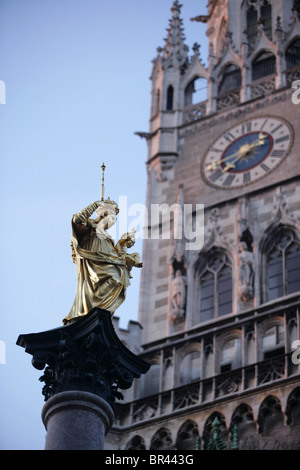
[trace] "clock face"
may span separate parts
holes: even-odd
[[[265,116],[252,119],[235,126],[218,138],[208,150],[204,156],[201,167],[201,173],[205,181],[212,186],[222,189],[235,189],[255,182],[266,176],[281,164],[288,154],[293,144],[293,130],[291,125],[284,119],[272,116]]]

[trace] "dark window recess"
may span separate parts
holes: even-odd
[[[230,65],[226,67],[218,88],[218,94],[223,94],[233,90],[241,87],[241,70],[236,66],[232,64],[230,64]]]
[[[230,262],[224,253],[213,254],[207,258],[204,268],[200,277],[200,321],[202,322],[210,320],[216,317],[228,314],[232,312],[232,274]]]
[[[267,259],[267,282],[268,300],[273,300],[280,297],[300,291],[300,242],[296,239],[292,233],[282,233],[274,242],[275,246],[269,253]]]
[[[294,0],[293,9],[295,10],[299,20],[300,16],[300,0]]]
[[[201,321],[208,321],[214,317],[214,286],[215,284],[214,279],[214,275],[211,273],[206,273],[201,280],[201,302],[200,317]]]
[[[272,39],[272,6],[267,2],[265,2],[263,6],[261,8],[261,16],[263,23],[264,31],[266,35],[269,39]]]
[[[250,45],[253,45],[255,41],[257,33],[257,10],[252,7],[248,10],[247,15],[247,38]]]
[[[284,295],[283,280],[283,264],[282,255],[279,251],[275,250],[271,255],[269,259],[268,268],[268,300],[273,300]]]
[[[231,271],[229,267],[224,267],[221,271],[219,275],[218,282],[218,311],[219,317],[226,314],[231,313],[232,309],[232,276]]]
[[[274,358],[279,356],[283,356],[285,353],[285,349],[283,348],[278,348],[273,350],[267,351],[264,354],[264,360],[266,360]]]
[[[222,373],[230,372],[232,369],[232,365],[230,362],[229,364],[225,364],[221,366],[220,371]]]
[[[297,66],[300,65],[300,38],[299,38],[291,44],[288,48],[286,52],[286,63],[287,69],[289,69]]]
[[[266,76],[275,74],[276,68],[276,61],[275,57],[272,53],[268,52],[264,52],[261,54],[253,61],[252,66],[252,80],[254,81],[262,78]]]
[[[300,290],[300,247],[295,242],[287,249],[286,256],[286,260],[287,282],[287,294],[291,294]]]
[[[174,90],[172,85],[170,85],[167,90],[167,106],[166,108],[168,111],[173,110],[173,100]]]

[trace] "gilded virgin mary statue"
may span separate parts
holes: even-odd
[[[130,285],[131,271],[132,267],[142,267],[138,253],[127,254],[127,249],[132,247],[135,242],[135,230],[123,234],[120,240],[115,244],[107,229],[114,225],[119,211],[117,204],[113,200],[101,198],[101,201],[94,202],[79,212],[72,216],[72,237],[71,242],[73,262],[76,266],[77,289],[74,301],[70,313],[62,320],[65,325],[87,314],[92,308],[96,307],[108,310],[112,315],[125,299],[126,289]],[[90,219],[95,211],[98,216],[94,219]]]

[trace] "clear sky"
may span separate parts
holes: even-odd
[[[151,62],[158,46],[163,46],[173,0],[0,0],[0,79],[6,83],[6,104],[0,104],[0,156],[1,160],[0,187],[1,219],[0,244],[1,311],[0,316],[0,341],[6,345],[5,364],[0,364],[0,449],[44,449],[45,432],[40,416],[43,403],[42,384],[37,380],[42,374],[31,366],[31,356],[15,344],[19,334],[38,332],[61,326],[61,320],[69,311],[74,299],[76,283],[74,266],[71,259],[70,241],[71,215],[95,200],[100,200],[101,165],[104,160],[106,167],[105,195],[118,202],[120,196],[128,196],[128,205],[145,203],[146,191],[146,142],[134,135],[134,131],[148,131]],[[196,41],[202,45],[202,58],[207,60],[207,42],[204,25],[190,21],[190,17],[206,13],[207,0],[181,0],[187,45],[191,48]],[[138,307],[140,272],[136,269],[125,303],[117,312],[122,327],[126,327],[129,319],[138,320]],[[138,240],[134,251],[142,251],[142,242]]]

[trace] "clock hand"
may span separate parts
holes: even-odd
[[[230,155],[220,160],[216,160],[207,165],[206,168],[208,170],[212,170],[216,169],[218,165],[234,157],[239,154],[239,150],[233,154]]]
[[[236,157],[233,162],[229,162],[223,170],[223,173],[229,170],[230,169],[235,167],[235,163],[241,158],[242,158],[254,148],[258,146],[261,146],[265,144],[265,140],[267,136],[261,133],[260,132],[259,137],[256,141],[251,144],[245,144],[240,147],[238,151],[222,159],[218,160],[216,160],[207,165],[206,168],[208,171],[217,169],[217,168],[220,164],[225,162],[235,157]]]
[[[226,172],[235,167],[235,163],[245,156],[246,155],[254,148],[258,146],[264,145],[265,141],[263,140],[267,137],[260,133],[259,138],[259,139],[251,144],[244,144],[244,145],[240,147],[239,151],[234,154],[230,155],[231,158],[236,155],[237,155],[235,159],[234,160],[227,163],[225,167],[222,171],[222,173]],[[228,159],[226,158],[227,159],[222,159],[224,160]]]

